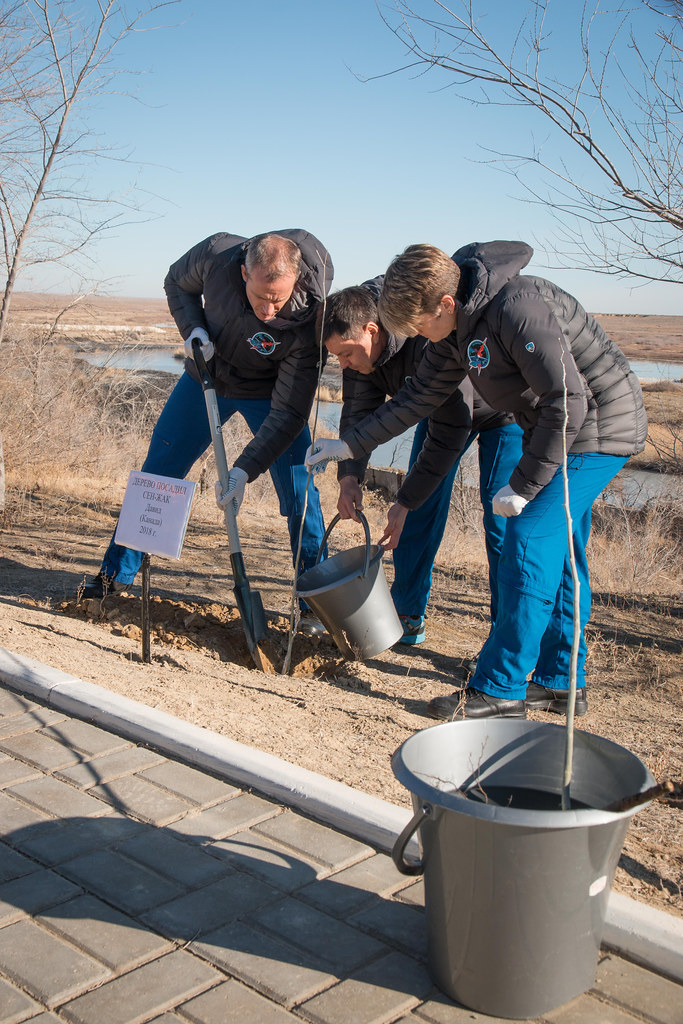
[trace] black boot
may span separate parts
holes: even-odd
[[[90,598],[102,599],[109,594],[119,594],[128,589],[128,585],[122,583],[100,571],[90,582],[85,585],[78,595],[78,600],[84,600]]]
[[[569,690],[546,687],[533,682],[528,685],[525,703],[528,709],[547,711],[566,714]],[[585,687],[576,690],[575,713],[577,717],[585,715],[588,708]]]
[[[524,700],[513,700],[496,697],[468,687],[448,696],[435,698],[428,703],[427,712],[431,717],[446,720],[475,719],[494,717],[517,718],[526,719],[526,710]]]

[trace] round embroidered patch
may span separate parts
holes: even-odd
[[[467,351],[470,369],[476,369],[478,374],[489,365],[490,359],[490,354],[486,343],[487,339],[482,340],[473,340],[469,345]]]
[[[275,340],[272,336],[264,332],[258,332],[251,337],[247,339],[249,346],[260,354],[266,355],[271,354],[281,342]]]

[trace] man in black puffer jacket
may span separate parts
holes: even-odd
[[[574,592],[564,508],[563,451],[567,452],[567,471],[575,557],[579,583],[579,630],[576,714],[586,713],[584,628],[590,613],[590,591],[585,547],[589,536],[593,502],[631,455],[644,449],[647,424],[640,386],[624,355],[574,297],[545,279],[520,273],[533,253],[522,241],[467,244],[452,257],[431,245],[412,245],[388,267],[379,303],[380,316],[389,330],[404,335],[419,333],[432,340],[415,375],[395,398],[335,442],[319,441],[306,457],[311,467],[330,458],[361,457],[441,406],[466,375],[491,408],[513,412],[524,433],[523,454],[506,485],[493,498],[493,511],[508,518],[498,574],[499,607],[495,625],[479,656],[476,671],[465,690],[431,701],[429,711],[436,718],[526,717],[526,707],[563,712],[567,706],[574,620]],[[389,520],[382,542],[395,547],[402,523]]]
[[[280,502],[281,513],[287,517],[292,551],[296,554],[308,476],[303,460],[310,436],[307,423],[318,379],[319,345],[316,333],[316,317],[333,279],[332,259],[314,235],[300,229],[289,229],[249,238],[221,232],[197,244],[171,266],[164,284],[170,310],[185,342],[186,368],[158,419],[142,471],[183,479],[211,442],[203,393],[192,354],[192,340],[198,339],[214,376],[221,424],[240,411],[254,435],[232,466],[227,492],[218,501],[232,500],[238,512],[246,485],[269,468]],[[97,577],[85,588],[83,596],[102,596],[108,589],[121,590],[132,582],[142,562],[142,554],[111,542]],[[317,487],[309,488],[298,574],[315,564],[324,529]],[[309,631],[303,621],[302,632],[322,631],[314,621]]]

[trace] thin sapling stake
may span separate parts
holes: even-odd
[[[309,489],[313,474],[310,468],[308,473],[298,539],[290,601],[290,618],[287,648],[281,674],[286,675],[290,673],[293,642],[300,616],[297,595],[297,584],[302,544],[304,524],[307,511]],[[324,363],[323,354],[323,325],[326,307],[326,273],[327,253],[322,257],[317,253],[323,264],[323,278],[322,282],[323,298],[320,322],[318,364],[318,375],[316,391],[314,420],[312,429],[311,444],[315,443],[317,430],[319,411],[322,374]]]
[[[580,636],[580,584],[576,567],[573,539],[573,526],[569,498],[566,434],[568,419],[566,375],[566,366],[562,347],[560,351],[563,374],[563,391],[564,413],[562,437],[562,464],[564,508],[567,532],[568,553],[573,583],[573,632],[570,662],[569,683],[566,717],[566,735],[561,806],[562,810],[568,810],[571,806],[570,790],[573,760],[575,705],[576,699],[578,651]]]

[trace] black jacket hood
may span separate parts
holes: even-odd
[[[461,283],[458,293],[458,298],[462,305],[458,312],[458,335],[468,334],[472,320],[479,318],[484,309],[505,285],[528,264],[533,254],[533,249],[525,242],[497,240],[485,243],[469,243],[455,252],[452,259],[461,269]]]

